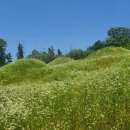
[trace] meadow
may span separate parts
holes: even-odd
[[[95,52],[88,57],[84,59],[80,60],[74,60],[70,58],[61,57],[56,59],[50,64],[45,64],[44,62],[34,59],[26,59],[20,60],[0,68],[0,130],[130,130],[130,51],[126,49],[119,47],[115,48],[113,47],[109,47]]]

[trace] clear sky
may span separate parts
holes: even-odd
[[[121,26],[126,27],[130,27],[130,0],[0,0],[0,37],[6,40],[8,44],[8,52],[12,53],[14,58],[16,56],[17,46],[18,42],[22,42],[25,49],[26,55],[30,53],[34,49],[41,50],[39,51],[44,51],[52,45],[55,49],[60,48],[64,53],[73,48],[78,48],[85,49],[96,41],[99,40],[104,40],[107,36],[107,30],[111,27],[116,27]]]

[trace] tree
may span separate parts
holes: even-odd
[[[5,53],[7,45],[6,41],[5,41],[2,39],[0,39],[0,66],[4,65],[6,62],[6,53]]]
[[[12,58],[11,53],[8,53],[6,56],[6,57],[7,63],[6,61],[7,64],[12,62]]]
[[[99,40],[95,42],[93,46],[92,44],[91,48],[90,46],[89,49],[95,51],[100,49],[104,47],[104,43]]]
[[[17,59],[21,59],[25,57],[24,56],[23,46],[20,42],[18,45],[18,48]]]
[[[112,29],[108,30],[108,34],[109,38],[106,39],[106,45],[109,46],[125,46],[130,43],[130,28],[118,27],[114,28],[110,28]]]
[[[65,56],[75,59],[73,60],[81,59],[87,57],[83,54],[85,54],[83,50],[79,49],[74,49],[70,50],[70,52]]]
[[[52,45],[49,49],[48,47],[48,55],[47,53],[48,58],[48,62],[50,62],[55,59],[55,54],[53,46]]]
[[[44,61],[45,63],[49,63],[50,62],[54,59],[55,59],[55,55],[53,47],[49,47],[51,48],[48,48],[48,52],[40,52],[36,50],[33,50],[31,55],[28,56],[28,58],[34,58]]]
[[[130,28],[120,27],[114,27],[110,29],[109,29],[107,34],[108,34],[109,37],[113,37],[113,38],[117,36],[117,35],[121,35],[125,36],[130,37]]]
[[[62,52],[59,48],[57,51],[57,54],[58,56],[62,56]]]

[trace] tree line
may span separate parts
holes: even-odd
[[[12,57],[11,53],[6,53],[7,42],[5,40],[1,39],[0,40],[0,66],[2,66],[6,64],[8,64],[12,62]],[[24,58],[23,46],[20,42],[18,45],[18,48],[17,59],[21,59]]]
[[[44,52],[40,52],[37,50],[33,50],[31,54],[26,57],[27,58],[35,58],[43,61],[47,63],[51,62],[53,60],[58,57],[69,57],[75,59],[73,60],[82,59],[86,57],[95,51],[96,51],[102,48],[110,46],[121,47],[119,46],[126,47],[128,45],[130,45],[130,28],[120,27],[115,27],[110,29],[109,28],[108,33],[107,31],[108,36],[105,40],[101,41],[100,40],[96,41],[93,45],[88,47],[86,50],[78,49],[71,49],[67,54],[63,54],[61,50],[59,48],[56,53],[53,47],[54,46],[49,47],[47,52],[43,51]],[[0,39],[0,66],[2,66],[6,64],[8,64],[12,62],[12,58],[11,53],[6,53],[6,49],[7,45],[6,41],[2,39]],[[18,60],[24,58],[24,49],[22,44],[20,42],[17,47],[18,51],[16,55]]]

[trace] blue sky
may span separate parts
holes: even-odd
[[[107,30],[111,27],[119,26],[130,27],[130,0],[0,0],[0,17],[1,15],[0,24],[0,37],[6,40],[8,44],[7,51],[12,53],[14,59],[17,51],[17,45],[19,41],[23,43],[26,54],[27,56],[34,49],[42,51],[46,51],[48,47],[52,45],[55,49],[60,48],[64,53],[73,48],[80,48],[84,49],[98,40],[104,40],[107,36]]]

